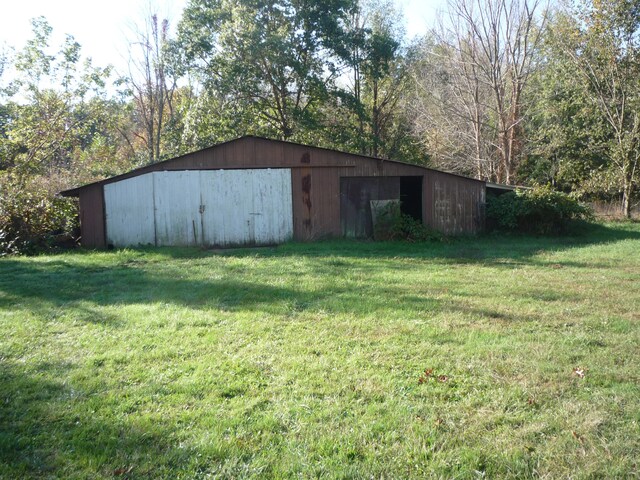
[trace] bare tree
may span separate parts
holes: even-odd
[[[510,183],[515,180],[515,168],[523,147],[524,91],[531,73],[545,18],[544,12],[540,15],[542,0],[449,0],[447,15],[441,18],[440,26],[434,34],[435,46],[428,54],[433,58],[431,63],[441,62],[440,78],[444,83],[436,89],[430,88],[428,94],[441,112],[440,117],[448,123],[463,127],[464,131],[453,131],[449,134],[466,136],[470,148],[466,149],[466,170],[472,171],[477,177]],[[419,72],[417,83],[422,83]],[[459,170],[463,165],[453,165]],[[465,163],[462,158],[458,163]]]
[[[173,116],[173,96],[176,89],[176,79],[169,73],[167,49],[169,38],[169,23],[167,19],[159,21],[157,13],[150,13],[145,19],[145,24],[134,28],[134,40],[130,42],[129,81],[133,93],[135,122],[140,126],[134,134],[143,144],[146,151],[147,161],[152,164],[162,158],[162,135],[164,131],[167,118]]]
[[[457,49],[433,37],[420,47],[423,52],[422,60],[414,64],[413,75],[415,84],[414,97],[411,102],[414,127],[415,132],[430,153],[432,162],[442,168],[458,173],[475,176],[477,178],[492,178],[493,162],[491,155],[494,149],[489,147],[495,144],[489,124],[487,102],[489,92],[481,82],[474,62],[462,61],[462,54],[474,55],[467,50],[472,49],[473,45],[464,46],[461,38]]]

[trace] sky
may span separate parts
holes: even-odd
[[[92,57],[95,66],[114,65],[120,74],[125,74],[127,69],[126,54],[128,47],[127,37],[131,38],[133,26],[144,18],[150,4],[155,5],[160,18],[173,19],[173,24],[177,23],[188,0],[140,0],[109,0],[108,2],[92,0],[16,0],[3,7],[3,12],[0,16],[0,52],[5,45],[21,48],[30,36],[31,29],[30,19],[44,15],[53,29],[52,46],[62,45],[65,34],[72,34],[82,47],[83,56]],[[404,13],[408,38],[423,34],[433,23],[436,12],[443,4],[445,0],[394,0]]]

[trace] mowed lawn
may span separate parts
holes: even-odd
[[[101,478],[568,478],[638,477],[640,473],[640,223],[597,225],[587,235],[565,238],[506,237],[492,236],[425,244],[346,242],[326,242],[244,250],[154,249],[72,253],[25,258],[0,258],[0,478]]]

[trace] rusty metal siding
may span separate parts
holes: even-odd
[[[425,223],[444,233],[453,235],[462,234],[473,234],[481,232],[484,227],[484,212],[485,192],[484,183],[438,172],[432,172],[426,179],[427,187],[425,191]]]
[[[340,208],[341,232],[343,236],[351,238],[369,238],[373,236],[373,218],[371,206],[371,201],[382,200],[400,200],[400,177],[390,176],[379,176],[377,177],[342,177],[340,183],[340,189],[341,203]]]
[[[91,185],[81,191],[79,197],[79,211],[81,234],[81,242],[84,247],[91,248],[106,248],[105,236],[104,205],[103,189],[102,185]]]
[[[78,189],[81,197],[81,214],[85,227],[85,244],[100,246],[100,236],[104,237],[104,226],[100,227],[99,204],[94,192],[111,183],[153,172],[191,170],[290,169],[293,221],[293,235],[296,240],[310,240],[331,236],[340,236],[342,232],[340,213],[340,179],[346,177],[423,176],[422,201],[423,220],[426,224],[450,234],[463,233],[476,233],[483,228],[484,182],[478,181],[417,166],[308,146],[253,137],[244,137],[239,139],[136,170],[123,175]],[[89,220],[88,211],[95,220]]]

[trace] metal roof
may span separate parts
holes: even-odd
[[[369,161],[385,162],[419,168],[429,171],[443,173],[468,180],[485,183],[483,181],[450,172],[446,172],[423,166],[400,161],[387,159],[348,152],[327,148],[297,143],[288,141],[272,139],[251,135],[246,135],[208,147],[190,152],[176,157],[159,162],[142,166],[119,175],[104,179],[60,192],[61,196],[72,197],[78,196],[81,190],[91,186],[115,182],[121,178],[144,174],[151,170],[156,170],[158,167],[183,158],[228,144],[251,138],[277,143],[337,153],[363,159]],[[229,167],[219,167],[222,168],[231,168]]]

